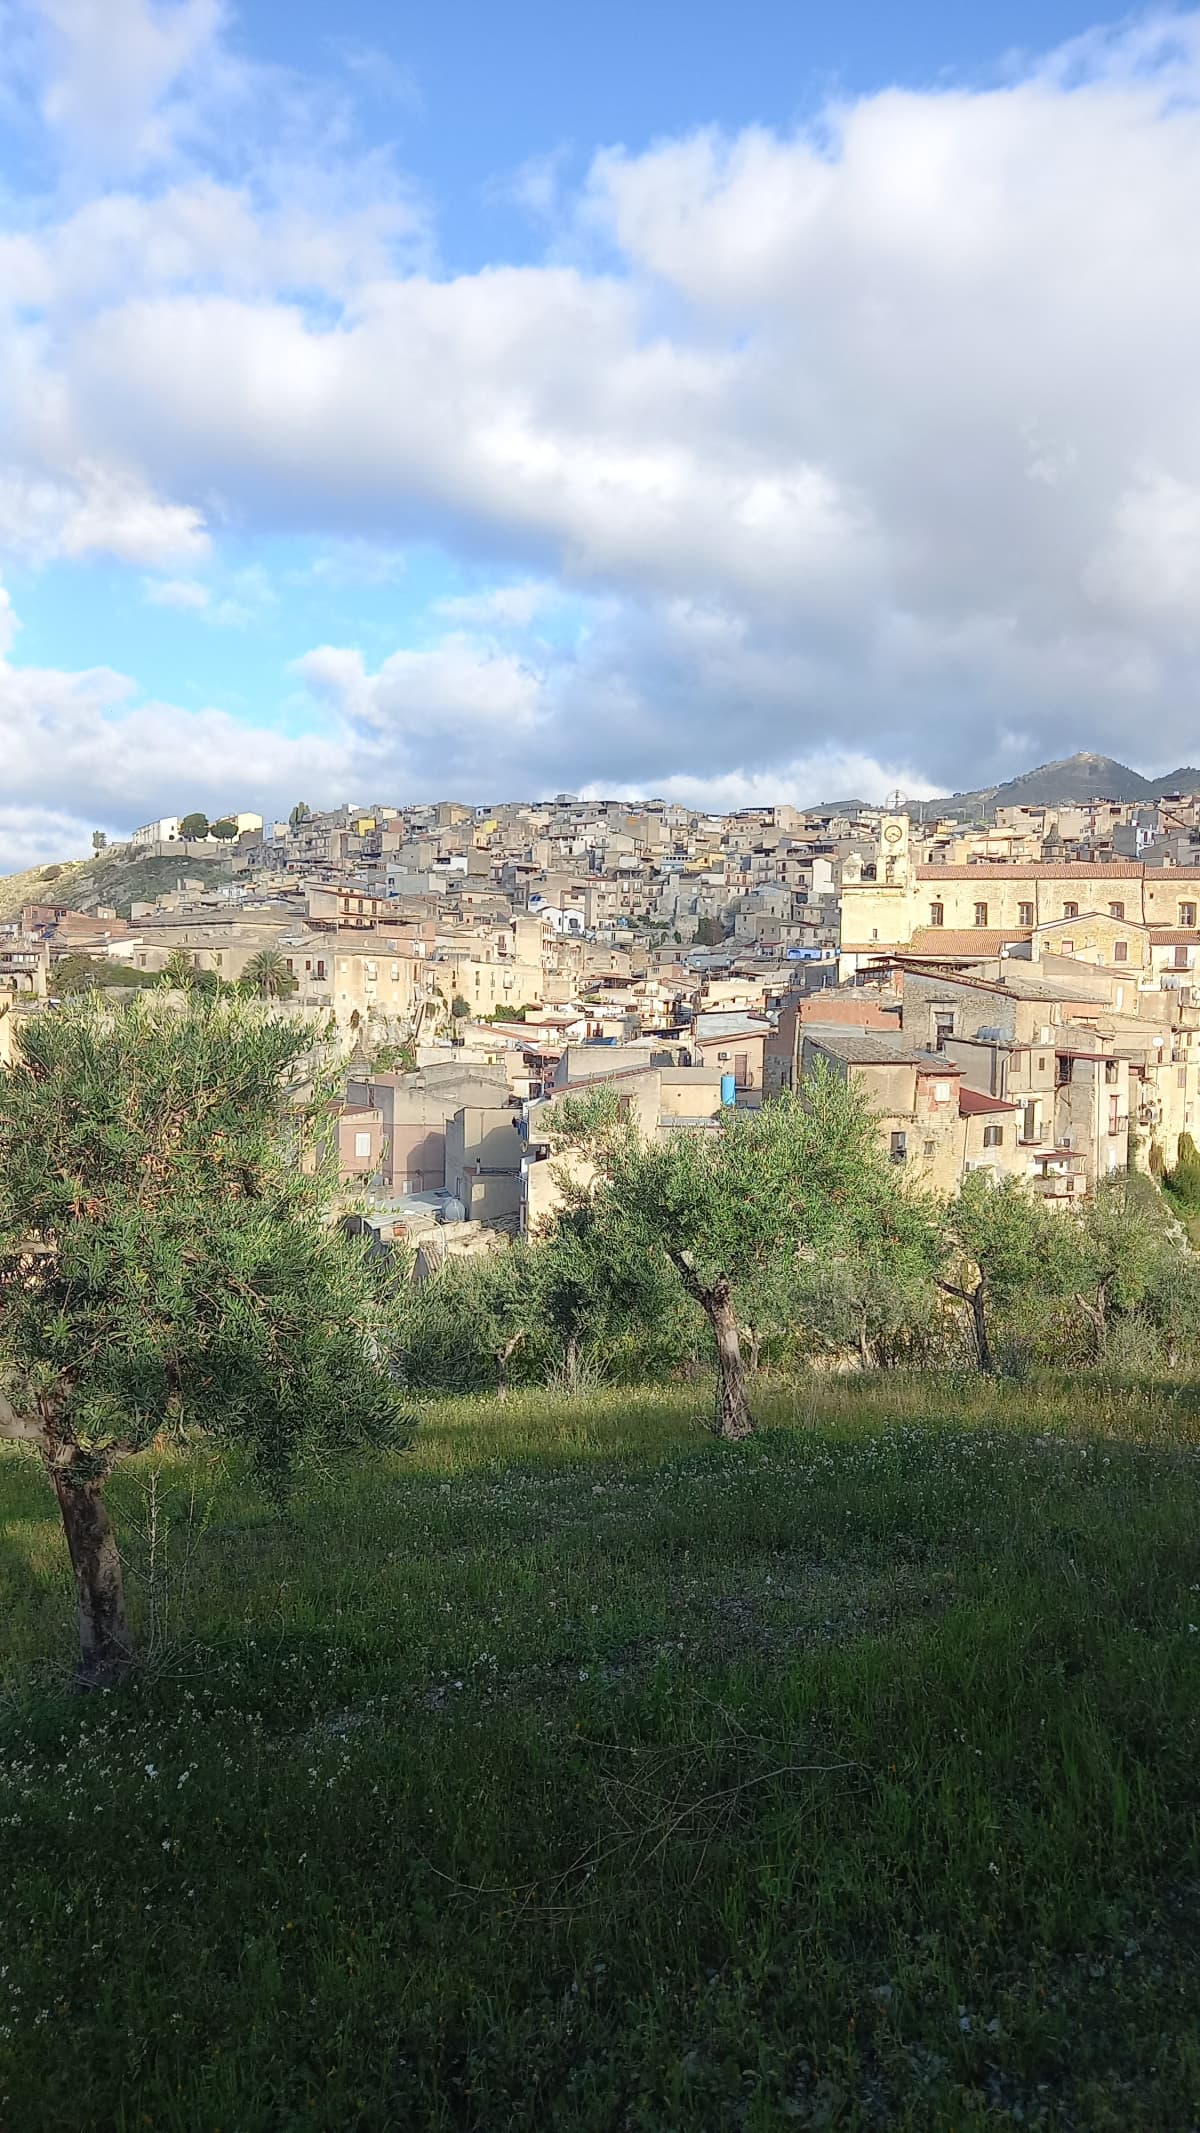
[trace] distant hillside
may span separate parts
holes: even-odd
[[[908,812],[916,819],[934,819],[941,813],[952,812],[982,821],[993,818],[998,807],[1067,805],[1102,799],[1152,802],[1166,793],[1200,790],[1200,770],[1188,765],[1150,779],[1112,758],[1082,751],[1074,756],[1048,763],[995,786],[959,792],[925,801],[909,803]]]
[[[25,905],[35,902],[55,902],[86,913],[105,905],[114,908],[119,916],[128,919],[132,902],[152,901],[175,888],[182,878],[202,880],[207,888],[232,878],[229,857],[200,858],[150,858],[139,856],[138,849],[120,845],[85,861],[68,861],[0,878],[0,919],[15,917]]]
[[[1035,806],[1072,804],[1094,799],[1149,801],[1156,796],[1156,784],[1108,756],[1080,752],[1072,757],[1053,761],[992,787],[956,792],[949,797],[954,811],[981,818],[993,816],[998,806]],[[922,820],[947,808],[945,799],[917,803],[911,811]]]
[[[30,902],[54,900],[67,903],[73,908],[78,908],[76,884],[88,873],[88,862],[68,861],[55,865],[29,869],[7,876],[0,876],[0,920],[17,917],[24,906]]]

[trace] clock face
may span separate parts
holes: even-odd
[[[893,843],[898,842],[903,834],[902,827],[897,823],[891,823],[884,828],[884,836],[887,841]]]

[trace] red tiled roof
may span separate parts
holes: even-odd
[[[959,1087],[959,1111],[962,1116],[991,1113],[1013,1112],[1019,1109],[1018,1105],[966,1087]]]
[[[1114,860],[1107,862],[1048,862],[1030,863],[986,862],[975,864],[919,864],[916,869],[916,879],[923,881],[1004,881],[1013,880],[1052,881],[1062,879],[1145,879],[1145,864],[1137,861]]]
[[[915,930],[905,952],[911,955],[936,956],[975,954],[981,957],[997,955],[1004,945],[1029,941],[1031,928],[1015,926],[1010,928],[968,928],[924,927]]]

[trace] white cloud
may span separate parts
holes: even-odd
[[[70,512],[60,533],[60,552],[71,558],[100,552],[136,566],[204,561],[211,547],[200,512],[192,506],[163,502],[140,486],[118,475],[92,474],[78,504]]]
[[[354,639],[306,654],[300,676],[328,722],[331,759],[383,775],[564,783],[791,778],[836,754],[905,784],[966,782],[1083,744],[1162,766],[1193,751],[1191,698],[1200,557],[1200,283],[1193,266],[1200,197],[1200,16],[1191,13],[1091,35],[990,90],[888,91],[832,106],[796,133],[714,130],[595,157],[579,200],[564,199],[561,159],[524,177],[529,203],[555,220],[554,252],[545,264],[439,277],[428,260],[421,204],[386,162],[347,154],[348,112],[319,91],[236,60],[214,0],[111,0],[121,80],[98,49],[100,0],[44,0],[54,54],[41,103],[71,155],[111,170],[159,165],[155,191],[73,189],[71,208],[1,235],[0,541],[36,558],[103,553],[190,584],[229,523],[242,541],[282,530],[321,540],[320,579],[385,583],[409,541],[443,542],[491,589],[437,603],[440,644],[368,657]],[[521,658],[545,605],[566,593],[588,619],[573,649]],[[255,605],[230,585],[203,612],[232,629]]]
[[[36,0],[35,10],[48,30],[49,62],[41,107],[48,124],[66,138],[73,150],[104,169],[162,160],[173,148],[172,103],[176,93],[213,47],[225,13],[221,0]]]
[[[822,801],[853,800],[881,803],[898,792],[908,801],[930,798],[936,790],[911,771],[883,765],[865,754],[833,748],[819,751],[764,773],[731,772],[711,777],[683,773],[660,780],[653,788],[639,787],[638,796],[653,797],[703,812],[729,812],[745,808],[785,804],[808,807]],[[587,786],[581,796],[587,799],[602,798],[613,787]]]
[[[143,595],[149,604],[189,611],[204,611],[210,606],[211,596],[208,587],[196,580],[157,580],[148,582]]]
[[[300,582],[310,581],[333,586],[362,586],[373,587],[400,582],[405,573],[408,563],[402,550],[393,549],[365,539],[352,537],[331,542],[298,577]]]
[[[446,597],[434,602],[434,611],[445,618],[468,626],[504,629],[527,626],[558,598],[556,587],[548,583],[529,580],[520,583],[497,586],[479,593]]]
[[[296,672],[312,694],[361,727],[386,735],[392,746],[415,745],[432,759],[466,739],[471,745],[490,730],[507,746],[519,743],[539,719],[545,680],[519,657],[480,646],[465,636],[454,634],[433,649],[396,651],[372,675],[359,650],[326,646],[314,649],[296,662]]]
[[[251,806],[260,793],[277,802],[289,789],[335,790],[351,784],[351,736],[290,735],[242,725],[217,707],[188,712],[173,704],[143,700],[132,678],[104,668],[73,672],[15,664],[9,659],[16,623],[8,597],[0,588],[0,756],[8,849],[43,836],[36,823],[76,822],[128,831],[158,814],[179,811],[178,802],[204,807],[227,806],[231,764]],[[46,858],[63,857],[62,845],[38,846]]]
[[[59,810],[41,807],[13,807],[0,802],[0,874],[13,873],[55,862],[91,856],[90,834],[93,826],[82,818]]]
[[[19,624],[6,588],[0,584],[0,661],[6,660],[14,645]]]

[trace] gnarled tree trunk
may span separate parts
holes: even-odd
[[[978,1367],[984,1374],[993,1374],[995,1367],[988,1330],[986,1306],[986,1281],[981,1277],[972,1288],[942,1280],[938,1286],[946,1293],[965,1303],[970,1310],[972,1333]]]
[[[80,1652],[76,1681],[83,1687],[103,1687],[121,1678],[132,1665],[133,1650],[126,1615],[121,1563],[100,1480],[72,1480],[70,1466],[51,1465],[51,1476],[61,1511],[77,1591]]]
[[[718,1381],[714,1425],[715,1433],[722,1438],[737,1440],[751,1433],[753,1425],[747,1401],[745,1375],[736,1318],[731,1299],[729,1282],[722,1277],[706,1292],[703,1303],[713,1329],[718,1357]]]
[[[717,1349],[718,1377],[713,1432],[724,1439],[738,1440],[751,1433],[754,1427],[747,1400],[745,1373],[729,1278],[721,1274],[709,1285],[700,1279],[689,1252],[671,1252],[671,1257],[689,1292],[704,1310],[712,1329]]]

